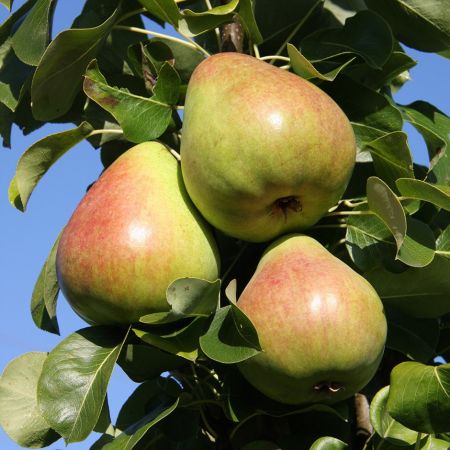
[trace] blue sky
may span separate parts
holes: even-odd
[[[62,337],[55,336],[37,329],[31,319],[29,305],[32,289],[41,268],[56,237],[84,194],[86,187],[97,178],[102,168],[98,152],[84,142],[69,151],[45,176],[33,194],[26,213],[21,213],[10,206],[7,196],[8,184],[13,175],[18,158],[31,144],[48,134],[68,129],[67,125],[51,125],[24,137],[16,127],[12,134],[12,149],[0,149],[0,216],[2,231],[0,235],[0,313],[3,320],[0,330],[0,372],[12,358],[29,351],[50,351],[62,338],[86,325],[68,306],[61,296],[59,300],[58,313]],[[420,99],[429,101],[449,115],[450,95],[448,84],[450,77],[450,63],[441,57],[408,50],[411,56],[420,62],[411,72],[412,80],[405,85],[396,96],[398,102],[405,104]],[[109,392],[109,396],[113,419],[117,414],[118,410],[135,386],[126,377],[118,367],[114,373]],[[82,2],[70,0],[60,0],[57,7],[54,33],[70,26],[72,20],[80,10]],[[419,136],[408,127],[406,131],[411,132],[410,141],[415,160],[424,164],[427,160],[425,147]],[[12,450],[20,448],[10,440],[0,427],[0,450]],[[82,443],[69,445],[69,449],[86,450],[94,439]],[[7,17],[7,10],[0,4],[0,23]],[[60,441],[48,447],[53,450],[64,448],[64,443]],[[17,7],[23,3],[16,0]]]

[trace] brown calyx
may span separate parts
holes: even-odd
[[[298,197],[294,196],[289,196],[285,197],[282,197],[276,200],[273,204],[273,208],[272,213],[274,214],[278,212],[282,212],[287,221],[287,216],[289,211],[295,212],[297,213],[302,211],[302,206],[300,201]]]
[[[317,392],[332,394],[335,394],[340,391],[344,389],[344,386],[339,383],[331,382],[321,382],[315,385],[314,385],[313,389]]]

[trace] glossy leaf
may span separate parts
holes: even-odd
[[[148,12],[161,20],[170,24],[176,28],[178,28],[178,23],[180,16],[180,12],[178,6],[174,0],[139,0],[139,2],[146,8]]]
[[[397,249],[400,249],[403,243],[406,234],[407,224],[405,213],[400,202],[387,184],[377,177],[370,177],[367,181],[367,198],[370,210],[374,212],[385,224],[391,232],[397,244]]]
[[[76,96],[79,92],[82,82],[82,76],[89,62],[96,56],[113,25],[118,13],[117,10],[112,16],[99,26],[92,28],[66,30],[57,35],[47,48],[39,64],[33,77],[31,88],[32,108],[33,114],[37,120],[47,121],[57,118],[69,111]]]
[[[370,420],[377,434],[384,439],[393,444],[401,446],[413,445],[417,440],[418,436],[418,432],[409,429],[393,419],[389,414],[387,408],[387,404],[389,392],[389,385],[379,390],[373,399],[370,406]]]
[[[247,317],[234,303],[235,297],[235,279],[233,281],[227,289],[229,294],[230,304],[217,310],[208,330],[204,335],[200,337],[200,346],[204,353],[211,359],[226,364],[231,364],[243,361],[257,354],[261,350],[256,331],[253,325]]]
[[[143,341],[158,348],[191,361],[195,361],[198,356],[199,342],[199,337],[204,334],[208,326],[208,319],[201,317],[197,317],[186,323],[182,322],[181,326],[177,324],[175,329],[173,325],[165,326],[155,326],[146,330],[134,329],[133,330],[137,337]]]
[[[429,202],[448,211],[450,210],[450,187],[448,186],[431,184],[423,181],[405,178],[396,180],[397,187],[401,195]]]
[[[149,324],[156,323],[167,323],[179,320],[185,318],[202,316],[203,317],[209,317],[217,308],[219,300],[220,290],[220,279],[213,282],[195,278],[184,278],[173,281],[167,289],[166,295],[168,303],[171,307],[170,311],[166,312],[149,314],[140,318],[140,322]]]
[[[11,361],[5,369],[0,379],[0,424],[9,437],[22,447],[35,448],[46,447],[60,438],[58,434],[54,432],[42,416],[38,408],[36,396],[36,388],[43,365],[47,357],[47,353],[39,352],[31,352],[22,355]]]
[[[262,43],[263,39],[254,15],[253,6],[252,0],[240,0],[238,7],[238,13],[242,24],[249,39],[252,43],[257,45]]]
[[[100,416],[105,399],[107,386],[113,369],[122,347],[126,333],[119,328],[97,326],[83,329],[70,335],[58,344],[50,353],[44,364],[37,388],[39,408],[47,422],[64,438],[67,443],[84,440],[93,430]]]
[[[446,0],[366,0],[367,6],[382,15],[389,23],[397,38],[409,46],[423,51],[436,52],[448,49],[450,46],[450,19]]]
[[[76,128],[47,136],[35,143],[24,152],[18,162],[15,175],[11,183],[15,185],[20,198],[19,206],[22,211],[25,211],[29,199],[33,191],[43,176],[58,159],[74,146],[87,137],[93,128],[87,123],[83,122]],[[13,206],[17,206],[17,201],[14,195],[16,190],[12,188],[9,200]]]
[[[387,406],[389,414],[403,425],[413,430],[428,434],[444,433],[450,431],[450,364],[438,366],[428,366],[414,362],[405,362],[396,366],[391,373],[391,382]]]
[[[175,105],[178,101],[180,89],[180,85],[181,81],[179,76],[176,70],[169,62],[165,62],[162,67],[158,74],[158,78],[154,90],[155,97],[161,102],[170,105]]]
[[[185,364],[186,360],[149,345],[131,344],[127,344],[123,349],[118,359],[118,363],[127,375],[135,382],[142,382],[159,376],[161,373],[175,369]]]
[[[348,446],[345,442],[333,437],[321,437],[313,443],[313,444],[310,448],[310,450],[341,450],[349,447]]]
[[[339,72],[345,68],[349,64],[355,59],[351,58],[346,62],[335,69],[325,74],[320,73],[307,58],[304,57],[299,50],[295,48],[292,44],[288,44],[287,49],[291,64],[292,68],[296,74],[306,79],[317,78],[328,81],[332,81],[338,76]]]
[[[4,105],[5,104],[0,103],[0,135],[2,139],[2,146],[7,148],[11,148],[11,130],[14,117],[12,111]]]
[[[426,363],[430,362],[436,355],[436,350],[439,339],[439,322],[435,319],[416,319],[386,307],[386,312],[388,323],[387,347],[403,353],[410,358],[419,362]]]
[[[374,287],[386,305],[394,307],[406,315],[418,318],[437,318],[450,312],[450,276],[450,261],[437,254],[428,266],[421,268],[412,267],[400,273],[393,273],[385,269],[379,268],[363,274]]]
[[[371,153],[377,175],[387,183],[391,189],[396,189],[395,181],[399,178],[414,178],[412,155],[409,148],[407,140],[407,135],[403,132],[397,131],[385,135],[370,142],[367,146]]]
[[[351,216],[347,219],[346,238],[346,244],[347,250],[352,260],[359,269],[366,271],[375,267],[381,263],[385,257],[392,257],[396,250],[392,251],[396,246],[392,239],[392,234],[381,219],[375,215],[362,215],[360,216]]]
[[[436,241],[436,247],[437,253],[438,253],[447,257],[450,258],[450,225],[448,225],[445,230],[441,233]]]
[[[52,333],[59,334],[59,328],[56,315],[56,307],[59,290],[59,286],[56,271],[56,255],[59,239],[59,235],[51,250],[49,255],[42,268],[33,290],[31,301],[31,314],[34,322],[38,328]]]
[[[157,95],[150,98],[142,97],[128,92],[127,90],[109,86],[105,78],[99,70],[95,61],[88,66],[86,73],[83,86],[86,95],[93,100],[112,115],[119,123],[123,130],[125,137],[132,142],[138,143],[158,138],[167,128],[171,120],[172,110],[171,106],[160,101]]]
[[[0,0],[0,3],[4,5],[8,10],[10,10],[12,6],[14,0]]]
[[[50,37],[50,16],[53,0],[38,0],[22,23],[14,34],[12,41],[12,46],[16,55],[18,56],[20,60],[29,65],[37,66],[48,44]]]

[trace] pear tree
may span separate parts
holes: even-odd
[[[404,106],[395,99],[416,64],[409,49],[437,54],[444,65],[450,56],[450,15],[446,0],[86,0],[69,28],[52,34],[58,0],[0,0],[10,14],[0,26],[0,133],[5,148],[16,148],[10,136],[13,125],[27,134],[49,124],[63,124],[64,130],[39,139],[21,154],[7,193],[11,206],[25,214],[33,193],[56,162],[83,140],[98,151],[104,169],[87,191],[56,240],[30,289],[31,317],[41,331],[60,335],[57,302],[67,302],[86,325],[63,333],[56,346],[18,355],[3,370],[0,380],[0,425],[15,446],[41,448],[81,443],[92,450],[208,450],[352,450],[450,449],[450,166],[448,154],[450,118],[424,98]],[[135,389],[117,411],[110,410],[112,372],[122,371]],[[428,151],[428,164],[416,162],[403,126],[410,124],[421,134]]]

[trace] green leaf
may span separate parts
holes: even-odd
[[[22,447],[35,448],[46,447],[61,437],[52,430],[41,414],[37,406],[36,389],[43,365],[47,357],[47,353],[37,352],[31,352],[22,355],[10,362],[5,369],[0,379],[0,424],[9,437]]]
[[[376,173],[388,184],[391,189],[396,189],[396,180],[399,178],[414,178],[413,165],[412,156],[407,141],[407,135],[403,132],[397,131],[385,135],[370,142],[367,146],[371,153],[375,168]]]
[[[50,16],[53,0],[38,0],[13,36],[12,41],[12,46],[19,59],[28,65],[37,66],[48,44],[50,37]]]
[[[99,70],[95,61],[88,66],[86,73],[83,87],[87,96],[93,100],[112,115],[119,123],[123,130],[125,137],[132,142],[138,143],[155,139],[162,135],[167,128],[171,120],[172,110],[171,106],[160,101],[157,95],[150,98],[141,97],[130,93],[123,89],[112,87],[107,84],[106,80]]]
[[[38,384],[37,392],[39,408],[47,422],[69,443],[84,440],[94,428],[100,416],[105,399],[107,386],[113,369],[122,347],[126,334],[124,329],[98,326],[82,329],[70,335],[58,344],[50,353],[44,364]]]
[[[450,187],[448,186],[431,184],[420,180],[406,178],[402,178],[395,181],[399,191],[402,196],[410,197],[412,198],[429,202],[450,212]]]
[[[332,437],[322,437],[318,439],[317,439],[310,448],[310,450],[341,450],[347,448],[348,446],[346,443],[336,438]]]
[[[368,65],[375,69],[381,69],[388,60],[393,50],[393,39],[390,28],[383,18],[376,14],[367,10],[357,12],[354,16],[348,18],[345,22],[344,27],[340,28],[320,30],[305,38],[301,43],[301,51],[309,60],[316,61],[339,56],[346,53],[353,53],[363,58]]]
[[[408,316],[419,318],[438,318],[450,312],[450,278],[448,274],[450,270],[450,260],[437,255],[427,267],[419,268],[411,267],[401,273],[393,273],[381,268],[373,270],[364,274],[365,278],[372,284],[386,305],[394,307]]]
[[[237,10],[240,18],[240,20],[251,43],[258,45],[264,40],[259,30],[255,17],[253,8],[253,4],[252,0],[240,0]]]
[[[367,198],[370,210],[374,212],[385,224],[391,232],[397,244],[397,248],[399,251],[403,243],[406,234],[407,224],[405,213],[400,202],[396,196],[391,190],[388,185],[379,178],[375,177],[370,177],[367,181]]]
[[[25,211],[29,199],[34,189],[45,174],[55,162],[71,148],[87,137],[93,128],[87,123],[83,122],[76,128],[47,136],[34,144],[25,151],[18,162],[15,175],[11,183],[11,187],[9,200],[13,206],[20,206],[20,210]],[[20,200],[18,204],[15,195],[19,194]]]
[[[346,237],[346,244],[347,250],[352,260],[359,269],[366,271],[375,267],[388,257],[392,257],[392,253],[391,248],[396,246],[392,241],[392,234],[381,219],[375,215],[363,215],[361,216],[349,216],[347,220]]]
[[[177,72],[173,66],[169,62],[165,62],[159,72],[157,81],[154,90],[155,97],[161,102],[170,105],[175,105],[177,104],[180,92],[180,85],[181,81],[179,76]]]
[[[438,253],[450,258],[450,225],[448,225],[445,230],[441,233],[436,241],[436,250]]]
[[[387,405],[389,414],[399,422],[410,429],[424,433],[432,434],[450,432],[450,364],[438,366],[428,366],[415,362],[405,362],[395,366],[391,373],[391,383]]]
[[[198,356],[199,342],[199,337],[206,331],[208,324],[208,319],[201,317],[197,317],[185,323],[172,325],[153,326],[145,330],[133,329],[133,331],[139,339],[158,348],[191,361],[195,361]]]
[[[178,6],[174,0],[138,0],[147,10],[151,14],[161,20],[170,24],[175,28],[178,28],[178,22],[181,16]]]
[[[12,5],[14,0],[0,0],[0,3],[4,5],[8,10],[11,10]]]
[[[370,408],[370,420],[376,432],[381,437],[391,443],[400,446],[405,446],[414,444],[417,440],[418,436],[418,432],[409,429],[393,419],[389,414],[387,408],[387,404],[389,392],[389,386],[385,386],[376,394],[371,403]]]
[[[33,114],[37,120],[47,121],[57,118],[69,111],[76,96],[79,92],[82,82],[82,76],[91,60],[97,55],[112,27],[118,14],[118,9],[105,22],[95,28],[72,29],[61,32],[49,45],[41,59],[33,77],[31,89],[32,107]]]
[[[450,47],[450,15],[447,2],[446,0],[366,0],[367,6],[382,15],[388,22],[397,38],[409,46],[422,51],[435,52],[446,50]]]
[[[396,311],[390,308],[386,308],[386,312],[388,323],[388,333],[386,345],[387,347],[400,352],[412,359],[426,364],[436,356],[436,350],[439,339],[439,322],[435,319],[416,319]]]
[[[156,323],[168,323],[190,317],[209,317],[216,310],[218,305],[221,285],[220,280],[210,282],[206,280],[194,278],[183,278],[173,281],[167,289],[166,295],[168,303],[171,307],[170,311],[158,313],[149,314],[140,318],[140,322],[149,324]]]
[[[51,250],[49,255],[42,268],[33,290],[31,301],[31,314],[34,322],[38,328],[52,333],[59,334],[59,328],[56,315],[56,307],[59,290],[59,286],[56,271],[56,254],[60,236],[58,236]]]
[[[127,344],[123,349],[118,359],[118,363],[131,380],[138,382],[142,382],[159,376],[161,373],[175,369],[185,364],[186,360],[170,353],[165,352],[149,345],[131,344]]]
[[[178,26],[178,30],[184,35],[192,37],[197,36],[233,20],[233,13],[239,5],[239,0],[232,0],[229,2],[206,11],[197,12],[187,9],[183,10]]]
[[[420,450],[448,450],[449,448],[449,443],[447,440],[439,439],[431,435],[428,435],[422,442],[421,440]]]
[[[172,396],[160,391],[154,381],[145,383],[137,388],[124,405],[119,414],[118,422],[118,426],[130,421],[130,416],[126,417],[127,413],[137,418],[139,412],[146,411],[145,415],[135,422],[130,425],[111,442],[102,447],[103,450],[130,450],[136,447],[141,439],[145,436],[152,427],[172,413],[178,407],[179,398]],[[175,382],[165,379],[166,383]]]
[[[226,364],[231,364],[243,361],[257,354],[261,350],[256,331],[252,323],[247,317],[235,304],[235,298],[236,282],[234,279],[227,288],[227,295],[230,301],[230,305],[218,309],[212,321],[208,330],[204,335],[200,337],[200,345],[203,352],[211,359]]]
[[[0,103],[0,135],[3,141],[1,146],[5,147],[10,148],[11,144],[11,131],[12,125],[14,118],[13,112],[8,108],[4,104]]]
[[[295,48],[292,44],[288,44],[287,49],[291,64],[292,68],[296,74],[306,79],[317,78],[328,81],[332,81],[336,78],[339,73],[343,69],[355,59],[353,58],[349,59],[349,60],[335,69],[325,74],[320,73],[313,65],[310,61],[303,56],[299,50]]]

